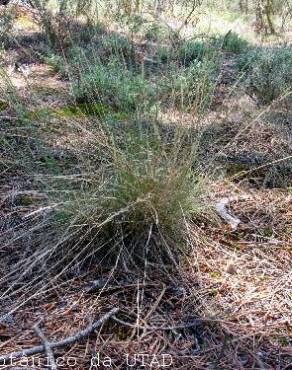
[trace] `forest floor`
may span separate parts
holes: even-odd
[[[134,361],[134,353],[156,353],[160,361],[163,354],[172,355],[172,369],[290,369],[292,365],[292,248],[291,243],[292,221],[292,191],[277,184],[277,176],[284,158],[291,156],[291,121],[284,126],[275,124],[271,112],[277,117],[277,107],[269,108],[269,113],[260,108],[245,92],[235,89],[233,55],[227,52],[211,109],[204,122],[206,135],[213,135],[214,145],[212,150],[218,154],[218,166],[224,167],[227,176],[212,181],[210,202],[215,205],[226,197],[231,213],[242,221],[235,231],[223,222],[213,223],[204,222],[190,230],[190,238],[197,252],[185,269],[167,279],[158,277],[145,282],[138,280],[135,272],[121,272],[113,278],[107,269],[93,268],[89,271],[73,272],[61,289],[55,281],[41,294],[26,302],[25,297],[34,294],[34,285],[22,287],[21,283],[8,299],[0,302],[0,355],[36,346],[40,342],[33,329],[35,323],[42,320],[46,336],[51,340],[64,338],[77,332],[113,307],[119,307],[127,324],[113,320],[104,326],[97,337],[93,335],[84,342],[78,343],[67,349],[58,349],[54,355],[77,362],[74,368],[89,369],[92,358],[97,352],[112,359],[112,368],[126,369],[125,353]],[[85,139],[70,128],[72,120],[78,123],[78,118],[62,113],[72,103],[69,97],[69,84],[47,64],[32,59],[27,61],[25,55],[32,55],[22,46],[6,55],[5,68],[19,96],[26,101],[31,126],[21,123],[9,105],[0,109],[0,132],[7,145],[0,149],[1,172],[0,185],[0,229],[4,237],[0,248],[2,277],[6,276],[13,261],[26,247],[29,254],[29,246],[7,243],[15,229],[29,221],[34,213],[46,206],[46,194],[42,191],[40,173],[34,171],[35,163],[41,171],[44,167],[57,176],[64,175],[74,167],[74,148]],[[29,171],[23,171],[17,164],[21,156],[28,151]],[[250,157],[251,162],[255,155],[265,159],[263,164],[245,164],[241,158]],[[24,59],[25,70],[15,67],[15,57]],[[19,303],[17,309],[9,311],[16,299]],[[21,364],[7,367],[12,369],[25,366]],[[30,363],[25,367],[44,368]],[[153,362],[152,368],[160,368],[159,364]],[[49,152],[40,143],[46,142]],[[144,368],[141,363],[134,368]],[[191,328],[187,324],[196,321]],[[149,356],[147,368],[152,360]],[[44,359],[42,354],[36,358]],[[107,368],[104,363],[100,368]]]

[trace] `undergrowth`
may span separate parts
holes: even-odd
[[[185,68],[179,71],[175,71],[167,81],[164,93],[168,100],[170,97],[170,102],[183,111],[188,111],[200,115],[206,112],[211,103],[217,82],[219,72],[218,65],[212,61],[194,61]]]
[[[129,70],[116,59],[112,59],[105,65],[97,61],[95,64],[89,65],[86,74],[80,69],[78,75],[73,77],[72,86],[73,95],[77,102],[100,102],[109,104],[116,109],[127,112],[138,109],[142,111],[147,108],[149,109],[155,102],[155,89],[150,82],[145,79],[142,74],[136,74]]]
[[[240,70],[244,71],[246,78],[245,82],[248,90],[251,94],[257,98],[260,103],[265,104],[270,104],[275,100],[291,93],[292,79],[292,48],[287,46],[288,47],[270,48],[264,48],[253,50],[240,58],[238,64]]]

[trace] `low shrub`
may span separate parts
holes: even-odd
[[[127,112],[136,110],[137,109],[141,110],[154,104],[156,91],[153,86],[140,74],[134,74],[118,61],[113,59],[106,65],[99,63],[92,65],[88,65],[87,71],[81,70],[78,76],[72,82],[72,88],[73,94],[77,102],[89,102],[87,103],[99,102],[109,104],[115,109]]]
[[[165,93],[167,97],[171,97],[170,101],[183,110],[189,111],[200,114],[204,113],[210,105],[216,84],[219,72],[217,63],[210,61],[205,61],[201,62],[200,61],[192,63],[181,71],[172,73],[170,78],[167,80]]]
[[[268,104],[290,92],[292,87],[292,47],[280,47],[278,48],[267,48],[251,52],[245,59],[245,64],[241,60],[241,69],[245,70],[247,78],[246,83],[248,91],[257,98],[260,103],[264,104]]]
[[[240,37],[237,33],[233,32],[228,32],[222,40],[222,38],[218,39],[221,41],[222,45],[222,50],[233,53],[238,54],[239,54],[243,53],[247,51],[249,47],[249,42],[244,39]]]
[[[213,44],[212,40],[207,39],[203,40],[190,40],[184,41],[180,40],[176,34],[173,34],[173,43],[169,45],[158,45],[157,50],[157,58],[159,62],[166,63],[166,62],[179,64],[181,66],[186,67],[190,66],[193,62],[213,61],[217,63],[220,59],[220,47]]]
[[[162,26],[156,23],[152,23],[148,29],[147,30],[145,36],[148,41],[159,42],[160,40],[160,42],[167,38],[169,35],[169,31],[166,27],[162,27]]]
[[[7,9],[3,8],[5,9],[0,9],[0,46],[4,46],[4,47],[8,46],[11,41],[11,31],[14,25],[15,17],[16,19],[16,14],[10,9],[11,8]]]
[[[135,63],[135,51],[133,45],[128,38],[120,35],[103,35],[99,40],[97,47],[97,52],[101,60],[105,62],[110,58],[114,57],[130,65]]]
[[[246,73],[247,72],[251,69],[253,64],[257,62],[255,61],[258,59],[262,49],[256,48],[242,54],[236,58],[236,66],[239,71],[242,72]]]
[[[50,52],[48,52],[46,57],[45,55],[44,58],[44,62],[50,66],[51,66],[54,71],[58,73],[63,77],[67,77],[67,72],[66,63],[64,62],[64,58],[60,55]]]
[[[212,60],[216,59],[218,52],[209,42],[205,41],[198,41],[186,41],[179,47],[177,52],[179,61],[186,67],[190,65],[191,63],[196,62],[201,62],[205,60]]]
[[[172,61],[174,58],[174,53],[173,49],[169,46],[158,45],[157,49],[156,56],[158,63],[162,63],[165,64]]]

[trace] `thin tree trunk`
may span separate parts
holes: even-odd
[[[273,8],[273,0],[266,0],[265,12],[266,14],[267,22],[269,33],[274,34],[275,34],[275,30],[274,25],[272,20]]]

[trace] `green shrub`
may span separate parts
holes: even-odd
[[[182,41],[178,39],[178,35],[174,34],[173,35],[175,42],[179,46],[169,45],[158,45],[157,51],[157,55],[158,61],[164,62],[170,62],[179,64],[186,67],[195,62],[202,62],[207,60],[211,61],[218,62],[220,58],[220,47],[215,46],[210,40],[192,40]]]
[[[154,104],[155,100],[155,88],[140,74],[134,74],[117,61],[113,60],[106,65],[97,62],[95,65],[89,65],[86,73],[82,69],[78,77],[72,81],[73,94],[77,101],[82,103],[86,102],[90,103],[97,102],[105,103],[110,105],[114,108],[126,112],[133,111],[139,108],[141,110]]]
[[[44,57],[44,62],[53,68],[53,70],[61,75],[61,76],[66,77],[67,75],[67,71],[66,64],[63,57],[60,55],[53,53],[49,53],[48,56]]]
[[[222,44],[222,50],[233,53],[238,54],[239,54],[243,53],[247,51],[249,47],[249,43],[244,39],[240,37],[237,33],[232,32],[228,32],[223,39],[219,38]]]
[[[152,23],[148,29],[145,36],[148,41],[152,41],[156,42],[161,41],[169,36],[169,30],[166,28],[156,23]]]
[[[172,102],[183,110],[185,110],[200,114],[205,112],[210,105],[216,84],[216,81],[218,77],[218,65],[211,61],[205,61],[203,62],[194,62],[180,72],[173,72],[170,78],[167,82],[166,91],[166,95],[172,97],[171,102]]]
[[[3,8],[5,9],[0,9],[0,48],[3,44],[3,46],[7,46],[10,42],[11,40],[11,36],[12,32],[11,31],[13,27],[16,16],[16,14],[10,9],[9,9]]]
[[[205,60],[206,59],[210,60],[214,58],[216,54],[216,50],[207,42],[203,41],[185,41],[178,49],[178,58],[184,66],[188,67],[191,63]]]
[[[241,72],[247,72],[251,69],[253,64],[257,62],[256,61],[258,58],[262,50],[257,48],[244,53],[237,57],[236,62],[237,69]]]
[[[130,62],[135,63],[135,51],[133,45],[127,37],[113,34],[115,35],[104,35],[100,38],[97,49],[98,54],[100,59],[106,62],[110,58],[115,57],[119,59],[128,63]]]
[[[164,64],[170,62],[172,62],[175,58],[175,54],[174,50],[170,46],[158,45],[156,55],[157,61]]]
[[[268,104],[287,93],[291,92],[292,84],[292,47],[283,47],[279,48],[262,49],[251,55],[245,68],[247,72],[247,82],[246,80],[247,87],[251,94],[255,96],[261,104]]]
[[[88,22],[84,23],[80,22],[70,22],[70,18],[58,18],[59,25],[59,29],[62,26],[64,35],[67,36],[64,41],[68,43],[70,46],[74,46],[78,45],[84,48],[88,48],[89,43],[92,47],[95,43],[99,42],[100,38],[105,37],[106,33],[105,29],[102,23],[100,23],[96,20],[93,22]],[[64,36],[61,33],[60,37]]]
[[[5,69],[0,66],[0,101],[2,102],[1,106],[6,108],[10,107],[9,108],[18,116],[22,118],[27,111],[26,106],[24,102],[23,96],[21,95]]]

